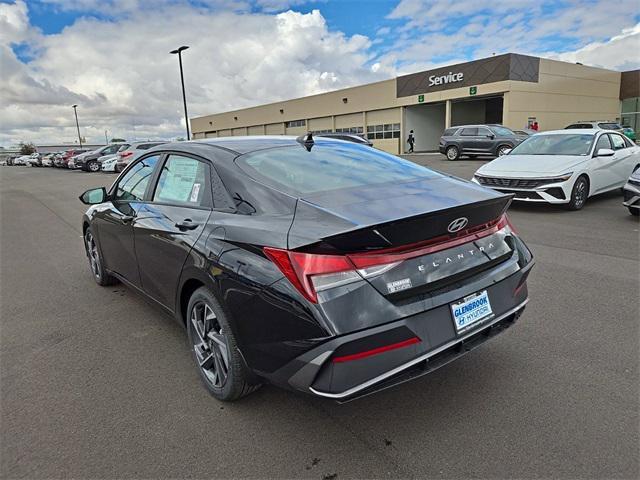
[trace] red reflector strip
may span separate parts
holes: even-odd
[[[412,338],[396,343],[361,352],[353,354],[335,357],[332,360],[333,363],[339,363],[351,361],[361,359],[388,351],[397,349],[405,347],[421,342],[420,338],[416,337],[412,337]]]

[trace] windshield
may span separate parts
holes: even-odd
[[[510,152],[510,155],[587,155],[590,151],[594,136],[593,134],[538,134],[528,138]]]
[[[511,130],[505,127],[497,126],[492,126],[491,128],[494,132],[495,133],[500,136],[514,136],[514,132]]]
[[[251,177],[273,188],[297,196],[328,191],[337,189],[392,182],[404,182],[429,177],[437,177],[441,175],[426,168],[384,152],[352,143],[336,144],[331,147],[316,145],[309,151],[299,145],[287,147],[269,149],[243,155],[235,161]]]

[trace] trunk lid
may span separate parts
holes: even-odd
[[[441,177],[420,180],[402,184],[373,186],[355,191],[338,192],[309,196],[299,200],[294,219],[289,234],[289,248],[318,253],[346,254],[357,267],[388,264],[392,267],[365,276],[366,280],[384,296],[393,300],[425,293],[440,288],[491,267],[509,258],[513,252],[502,218],[511,201],[511,195],[504,195],[456,178]],[[451,224],[461,220],[464,225],[460,230],[452,232]]]
[[[499,218],[509,206],[512,196],[500,193],[457,178],[443,176],[392,185],[374,185],[363,188],[335,191],[308,196],[299,200],[289,235],[289,248],[313,247],[321,250],[347,252],[364,251],[403,246],[443,236],[454,236],[448,228],[452,221],[465,217],[468,221],[461,231],[481,226]]]

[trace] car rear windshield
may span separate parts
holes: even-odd
[[[502,136],[513,136],[515,135],[513,131],[505,127],[497,126],[493,126],[491,127],[490,127],[497,135]]]
[[[614,122],[602,122],[597,125],[602,129],[614,130],[618,130],[622,128],[620,125]]]
[[[330,146],[315,145],[310,152],[300,145],[264,150],[243,155],[236,159],[237,165],[252,178],[276,189],[297,196],[339,189],[394,182],[403,182],[430,177],[439,177],[440,174],[411,162],[375,149],[354,144],[343,144]]]
[[[593,134],[568,134],[538,134],[530,137],[512,150],[510,155],[587,155],[590,151],[594,136]]]

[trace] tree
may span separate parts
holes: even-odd
[[[110,142],[111,143],[122,143],[126,142],[126,140],[121,138],[112,138]]]
[[[19,144],[20,148],[20,154],[23,155],[29,155],[36,152],[37,151],[36,146],[32,143],[31,142],[27,143],[22,142]]]

